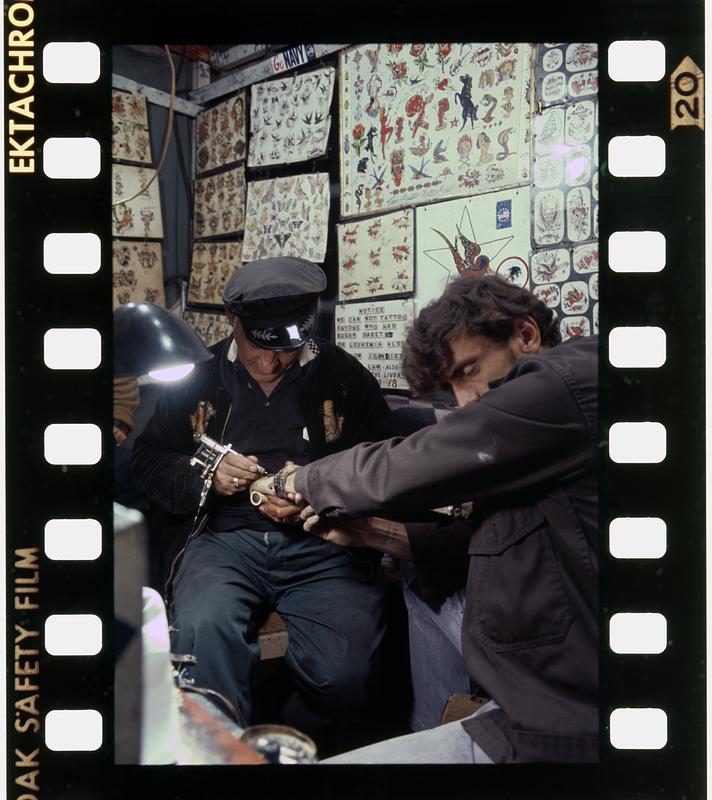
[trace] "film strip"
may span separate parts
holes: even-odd
[[[242,41],[263,41],[267,23],[276,40],[342,41],[346,22],[343,6],[322,4],[309,19],[304,4],[275,21],[274,10],[257,6],[247,12],[226,3],[179,3],[175,14],[160,3],[120,4],[18,0],[7,4],[5,19],[6,209],[5,332],[6,354],[6,641],[7,789],[9,798],[121,797],[133,792],[167,797],[300,796],[317,792],[327,797],[400,796],[699,797],[705,790],[705,644],[704,269],[703,4],[624,3],[554,8],[504,21],[502,9],[483,10],[472,35],[483,41],[583,41],[599,43],[600,156],[601,440],[600,764],[540,766],[471,771],[457,767],[341,768],[283,771],[129,767],[115,762],[114,720],[125,699],[114,692],[114,669],[123,631],[114,622],[111,402],[111,47],[129,41],[213,41],[238,21]],[[462,7],[447,2],[427,11],[416,6],[362,7],[347,26],[349,39],[367,40],[396,31],[411,42],[463,35]]]

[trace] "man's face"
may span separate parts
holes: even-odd
[[[251,377],[265,389],[273,388],[298,359],[303,348],[299,348],[295,350],[279,352],[256,347],[249,342],[242,329],[240,322],[234,315],[228,314],[228,318],[232,325],[238,350],[238,358]]]
[[[473,335],[461,334],[449,340],[452,357],[452,365],[446,380],[455,395],[459,408],[472,401],[479,401],[489,390],[489,383],[504,377],[520,357],[540,352],[542,348],[540,332],[535,322],[529,316],[517,320],[514,333],[507,341],[495,341],[484,335]]]

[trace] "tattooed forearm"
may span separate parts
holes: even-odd
[[[381,551],[397,559],[409,560],[413,558],[405,526],[401,523],[386,519],[375,517],[372,517],[354,521],[348,524],[355,526],[360,534],[364,545]]]

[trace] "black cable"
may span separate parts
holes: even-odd
[[[180,133],[180,121],[176,120],[173,129],[180,172],[183,182],[188,208],[189,221],[192,227],[194,197],[193,196],[191,179],[187,172]],[[183,70],[186,60],[187,47],[183,44],[176,76],[176,95],[177,93],[177,85]],[[187,256],[188,274],[190,274],[192,251],[192,237],[188,238],[188,252]],[[187,278],[178,272],[168,277],[177,281],[179,288],[179,296],[180,294],[180,283]],[[176,231],[178,231],[178,207],[176,202],[175,209],[175,221]],[[164,282],[168,281],[167,277]]]
[[[187,173],[187,170],[182,149],[182,143],[179,131],[179,125],[174,125],[174,131],[178,155],[178,160],[186,192],[191,220],[193,215],[193,198],[191,181]]]
[[[186,192],[186,196],[188,200],[189,211],[191,220],[193,216],[193,205],[192,182],[188,175],[183,153],[182,144],[179,129],[179,125],[175,125],[174,130],[179,164]],[[180,76],[186,60],[186,45],[182,47],[181,61],[177,72],[176,85]]]

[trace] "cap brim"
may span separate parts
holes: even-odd
[[[253,327],[243,321],[241,324],[246,337],[254,347],[275,351],[285,351],[294,350],[306,344],[312,332],[314,320],[307,322],[295,323],[270,327]]]

